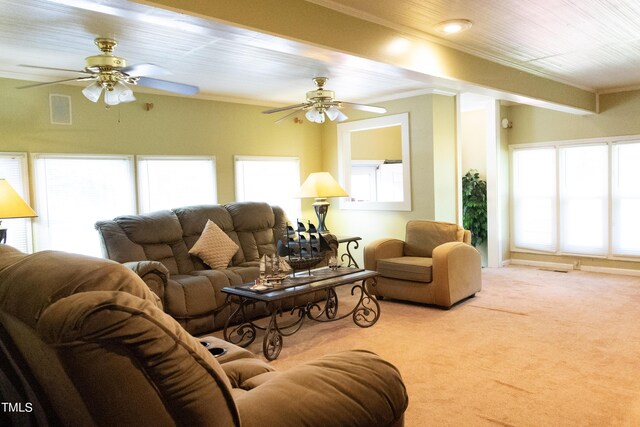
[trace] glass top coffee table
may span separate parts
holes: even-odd
[[[311,275],[285,278],[280,285],[265,289],[256,289],[253,283],[232,287],[224,287],[221,291],[227,294],[227,303],[236,307],[225,324],[224,331],[225,340],[243,347],[250,345],[256,339],[257,329],[264,330],[263,353],[267,360],[275,360],[280,353],[283,345],[283,337],[292,335],[300,329],[305,319],[321,322],[335,321],[351,316],[355,324],[363,328],[370,327],[376,323],[380,315],[380,307],[378,301],[367,292],[365,281],[375,286],[377,272],[358,268],[342,267],[335,269],[324,267],[310,271]],[[280,302],[287,298],[313,293],[324,289],[326,296],[322,301],[306,303],[287,310],[293,315],[286,319],[287,323],[282,323],[282,310]],[[334,289],[344,285],[352,285],[351,295],[358,295],[358,300],[353,308],[347,313],[338,316],[338,297]],[[246,307],[260,301],[265,302],[269,314],[266,326],[259,326],[246,316]]]

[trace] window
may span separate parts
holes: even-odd
[[[543,148],[541,149],[530,149],[514,150],[512,159],[513,169],[512,196],[513,204],[513,238],[515,247],[545,251],[554,251],[556,247],[556,163],[555,150],[551,148]]]
[[[570,142],[554,143],[544,146],[512,148],[512,197],[513,205],[512,228],[512,249],[545,251],[560,254],[572,254],[614,258],[640,257],[640,229],[637,225],[637,220],[640,216],[640,188],[637,184],[637,166],[640,162],[640,140],[611,141],[601,138],[577,143]]]
[[[612,251],[614,255],[640,255],[640,228],[637,223],[640,217],[640,185],[638,185],[638,174],[636,169],[640,163],[640,141],[614,144],[612,151]]]
[[[0,178],[6,179],[11,186],[28,204],[30,204],[28,192],[27,157],[26,153],[0,153]],[[2,228],[7,228],[7,244],[16,248],[24,252],[31,252],[31,219],[27,218],[18,218],[16,219],[0,219],[2,223]]]
[[[36,225],[35,236],[36,250],[54,249],[96,256],[102,256],[98,235],[94,228],[95,222],[102,219],[110,219],[119,215],[135,213],[133,162],[132,156],[61,155],[37,154],[33,156],[36,184],[36,212],[40,215]]]
[[[403,167],[401,162],[378,160],[351,160],[351,187],[350,200],[355,201],[370,201],[401,202],[403,191]]]
[[[217,203],[215,157],[178,157],[156,156],[137,156],[138,169],[139,207],[141,212],[147,212],[184,206]]]
[[[301,200],[295,197],[300,188],[300,174],[299,159],[292,157],[257,157],[235,156],[235,184],[237,201],[260,201],[281,207],[290,219],[301,217]]]
[[[560,250],[565,253],[600,255],[606,255],[608,250],[608,148],[606,144],[596,145],[559,147],[560,161],[559,169],[560,175],[560,228],[561,234],[560,243]]]

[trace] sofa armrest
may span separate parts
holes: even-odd
[[[432,269],[435,304],[447,307],[460,300],[481,290],[481,256],[477,249],[468,244],[460,242],[448,242],[438,246],[434,249],[432,258],[433,262]]]
[[[378,239],[367,244],[364,249],[364,268],[368,270],[377,270],[377,260],[381,259],[394,258],[403,256],[404,244],[403,240],[386,238],[384,239]]]
[[[165,289],[170,275],[168,269],[161,263],[157,261],[152,261],[146,260],[144,261],[125,262],[123,265],[135,272],[160,299],[160,300],[164,305]]]
[[[277,373],[271,374],[268,379],[255,387],[236,396],[235,401],[244,427],[254,427],[286,425],[291,426],[313,425],[322,426],[380,426],[393,425],[401,419],[408,403],[408,399],[403,381],[397,369],[392,365],[373,353],[363,350],[351,350],[328,355]],[[296,409],[291,410],[293,401]]]

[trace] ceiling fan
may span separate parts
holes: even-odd
[[[275,121],[278,123],[293,115],[306,111],[305,116],[309,121],[322,124],[325,120],[325,115],[332,121],[342,122],[348,118],[341,110],[343,108],[349,108],[381,114],[386,112],[385,108],[377,106],[367,105],[334,100],[334,91],[323,89],[328,77],[314,77],[313,82],[318,86],[316,90],[310,91],[306,93],[307,102],[263,111],[264,115],[293,109],[296,110]]]
[[[97,102],[104,89],[104,100],[107,105],[115,105],[122,103],[136,101],[133,92],[127,85],[137,85],[185,95],[195,95],[200,89],[195,86],[147,77],[147,75],[163,75],[170,74],[170,72],[156,65],[147,63],[127,66],[125,59],[111,54],[117,43],[113,38],[95,38],[95,43],[102,53],[97,55],[86,57],[84,70],[75,70],[29,65],[20,65],[26,67],[55,70],[82,73],[86,75],[51,82],[39,83],[20,87],[17,89],[22,89],[71,81],[82,81],[93,82],[82,90],[83,95],[92,102]]]

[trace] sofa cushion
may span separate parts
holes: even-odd
[[[377,271],[384,277],[417,282],[430,283],[432,280],[432,258],[424,257],[413,257],[408,256],[377,260]]]
[[[274,237],[275,217],[274,211],[270,205],[266,203],[256,202],[240,202],[224,205],[233,219],[234,228],[237,235],[245,258],[241,260],[234,258],[235,265],[249,261],[259,260],[264,254],[273,254],[275,251],[275,241]]]
[[[404,249],[404,255],[418,257],[432,257],[433,250],[441,244],[454,241],[458,241],[458,224],[421,220],[413,220],[407,222],[406,229],[406,235]]]
[[[232,217],[223,205],[199,205],[176,208],[173,210],[182,225],[183,233],[183,238],[188,248],[191,248],[199,238],[208,220],[213,221],[222,230],[240,247],[240,243],[237,234],[234,228]],[[232,264],[236,265],[244,260],[244,255],[241,246],[232,258]],[[195,270],[206,268],[202,265],[200,260],[194,257]]]
[[[202,259],[206,264],[215,269],[227,267],[232,258],[238,250],[238,245],[231,240],[213,221],[208,220],[204,229],[200,237],[189,251],[190,254],[195,255]]]
[[[165,265],[171,274],[187,273],[195,269],[192,262],[183,239],[182,227],[176,215],[172,211],[164,210],[141,215],[129,215],[117,217],[113,221],[119,225],[131,242],[141,246],[147,260],[159,261]],[[142,259],[119,259],[120,262],[137,261]]]

